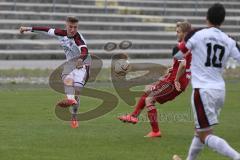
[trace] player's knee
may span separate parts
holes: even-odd
[[[205,143],[205,139],[206,139],[208,135],[212,134],[212,130],[209,130],[205,131],[197,132],[198,135],[200,140],[203,144]]]
[[[145,100],[146,107],[147,106],[153,105],[153,97],[149,96],[151,97],[147,97]]]
[[[79,95],[75,95],[75,99],[78,103],[80,100],[80,96]]]
[[[73,79],[69,78],[66,78],[63,80],[64,84],[64,85],[71,86],[73,85]]]
[[[200,136],[199,137],[200,140],[204,145],[205,141],[206,136],[202,136],[204,135]]]
[[[146,85],[148,86],[145,86],[144,92],[147,94],[151,92],[151,85]]]
[[[147,111],[149,111],[156,110],[155,106],[152,104],[150,104],[146,106]]]
[[[80,95],[81,91],[82,91],[82,87],[80,86],[74,86],[75,91],[75,95]]]

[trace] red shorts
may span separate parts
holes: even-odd
[[[152,91],[154,99],[161,104],[162,104],[168,101],[172,100],[177,96],[183,92],[181,90],[180,92],[176,90],[173,83],[164,81],[160,80],[162,81],[158,81],[160,82],[153,86],[152,87]],[[162,89],[162,88],[166,88],[167,89]]]

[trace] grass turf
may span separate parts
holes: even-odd
[[[8,87],[2,87],[0,91],[0,114],[0,160],[7,160],[73,160],[77,159],[82,160],[131,160],[135,159],[140,160],[170,160],[173,154],[178,154],[185,158],[193,135],[193,124],[190,109],[190,100],[191,88],[172,102],[162,105],[157,105],[160,116],[160,126],[163,133],[163,138],[152,139],[142,138],[150,129],[149,123],[143,121],[135,125],[121,123],[115,118],[120,114],[128,113],[133,109],[121,101],[115,110],[101,117],[85,122],[80,122],[80,127],[77,129],[71,129],[68,122],[61,121],[55,116],[54,107],[55,102],[62,98],[62,95],[51,90],[45,87],[30,87],[13,85]],[[238,123],[240,120],[239,112],[240,114],[239,100],[240,82],[232,80],[227,82],[227,92],[225,106],[220,117],[220,125],[215,127],[215,133],[224,138],[235,148],[240,151],[240,142],[239,138],[240,132],[240,127]],[[200,155],[199,160],[228,160],[206,148]],[[82,97],[81,102],[81,111],[86,111],[100,102],[95,99],[86,97]],[[115,94],[112,88],[104,87],[103,89]],[[145,111],[141,120],[144,120]]]

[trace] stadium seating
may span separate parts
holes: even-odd
[[[44,35],[39,35],[32,33],[21,35],[18,33],[18,29],[21,25],[34,26],[42,26],[63,27],[64,21],[66,16],[74,16],[78,17],[80,21],[79,25],[80,31],[87,41],[90,52],[95,54],[103,58],[110,58],[112,55],[102,49],[107,42],[114,42],[119,44],[123,40],[128,40],[133,43],[132,48],[125,51],[117,49],[112,53],[127,52],[133,58],[166,58],[171,56],[171,48],[176,44],[175,23],[180,20],[187,20],[191,22],[194,27],[201,27],[205,25],[205,14],[208,7],[215,2],[220,2],[224,4],[227,9],[227,16],[223,28],[230,35],[239,39],[240,27],[240,1],[236,0],[224,0],[220,1],[204,0],[148,0],[81,0],[1,0],[0,5],[0,60],[25,59],[53,59],[64,59],[63,51],[56,40],[50,38]]]

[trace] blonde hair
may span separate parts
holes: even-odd
[[[185,33],[190,31],[191,29],[191,24],[187,21],[181,21],[180,23],[180,21],[176,23],[176,28],[179,28],[177,27],[181,28],[182,32],[184,32]]]

